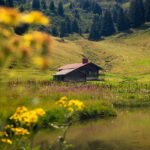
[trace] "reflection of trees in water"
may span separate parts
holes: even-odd
[[[123,142],[117,141],[112,142],[114,141],[108,142],[110,141],[93,140],[95,141],[90,141],[86,143],[82,143],[79,145],[72,147],[70,150],[140,150],[142,149],[138,149],[138,148],[131,145],[127,145]]]
[[[110,141],[112,142],[108,141],[95,140],[91,141],[87,141],[89,142],[84,141],[83,143],[82,140],[80,144],[75,143],[75,141],[70,142],[68,142],[73,144],[72,148],[67,149],[70,150],[150,150],[148,149],[147,149],[133,145],[128,145],[122,141]],[[40,150],[51,150],[50,148],[50,144],[49,144],[48,140],[43,140],[45,141],[40,142]],[[57,142],[52,146],[52,150],[60,150],[60,148]]]
[[[96,141],[91,141],[86,143],[82,143],[82,144],[71,148],[71,150],[116,150],[109,144],[99,140],[94,140]]]

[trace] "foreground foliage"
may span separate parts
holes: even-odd
[[[36,134],[37,133],[42,129],[48,129],[52,130],[54,128],[58,130],[58,129],[62,131],[62,136],[59,136],[58,141],[61,150],[65,150],[72,146],[68,143],[66,141],[66,135],[69,129],[72,125],[74,122],[87,120],[88,119],[98,117],[105,117],[116,116],[116,112],[111,108],[103,104],[85,106],[82,101],[76,100],[70,100],[65,96],[60,99],[60,100],[56,101],[56,105],[59,105],[59,108],[50,110],[45,112],[42,108],[37,108],[32,110],[28,110],[25,106],[19,107],[17,108],[15,113],[9,117],[7,123],[4,128],[0,133],[0,143],[1,149],[9,149],[11,144],[12,149],[18,149],[22,148],[25,150],[31,150],[34,148],[38,148],[38,145],[35,146],[37,147],[33,147],[33,141]],[[50,144],[51,149],[53,149],[51,145]]]

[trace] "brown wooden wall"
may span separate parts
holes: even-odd
[[[74,71],[64,76],[64,81],[78,81],[85,82],[86,80],[86,76],[84,74],[77,70]]]
[[[97,80],[98,78],[99,73],[99,69],[95,66],[91,64],[88,64],[88,65],[81,67],[82,68],[78,69],[86,74],[86,80]]]

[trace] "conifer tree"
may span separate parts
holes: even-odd
[[[94,7],[93,8],[93,12],[94,14],[98,14],[101,15],[102,14],[102,10],[99,4],[95,3]]]
[[[88,10],[92,9],[91,8],[91,4],[89,0],[85,0],[83,4],[83,9]]]
[[[55,11],[56,8],[55,7],[54,1],[51,1],[49,7],[49,8],[51,11]]]
[[[121,8],[120,7],[117,13],[117,17],[118,15],[116,23],[118,30],[119,31],[121,31],[129,29],[129,22],[127,17],[125,16],[124,12],[125,11]]]
[[[79,25],[77,20],[75,19],[72,24],[72,31],[76,33],[79,33]]]
[[[130,22],[132,27],[135,28],[141,26],[145,21],[145,17],[144,6],[142,0],[131,0],[130,6],[129,9],[129,16]]]
[[[0,0],[0,6],[4,6],[5,4],[4,0]]]
[[[89,36],[89,40],[92,40],[97,41],[101,39],[101,32],[100,28],[101,28],[100,20],[99,16],[96,15],[93,20],[93,24],[92,24]]]
[[[13,0],[6,0],[5,3],[7,7],[14,7],[14,3]]]
[[[20,13],[21,12],[24,12],[24,8],[22,4],[19,8]]]
[[[58,31],[56,26],[52,27],[51,35],[52,34],[54,36],[58,36]]]
[[[146,21],[150,21],[150,0],[145,0],[145,19]]]
[[[41,0],[41,5],[42,9],[47,9],[46,1],[45,0]]]
[[[75,18],[80,19],[80,17],[79,13],[77,9],[75,9]]]
[[[117,14],[118,16],[118,10],[114,9],[112,12],[112,18],[114,23],[116,23],[118,18]]]
[[[67,16],[65,19],[66,27],[67,33],[70,34],[72,33],[72,23],[71,19]]]
[[[40,1],[38,0],[33,0],[32,3],[32,8],[35,10],[39,10],[40,8]]]
[[[67,36],[66,27],[66,25],[64,21],[62,21],[60,27],[60,37],[64,37]]]
[[[69,6],[70,9],[73,9],[73,3],[71,2]]]
[[[104,36],[108,36],[113,34],[114,32],[115,34],[115,30],[113,22],[111,15],[109,11],[105,11],[105,12],[102,18],[101,30],[101,34]]]
[[[64,10],[62,2],[59,2],[58,9],[57,11],[60,16],[63,16],[64,14]]]

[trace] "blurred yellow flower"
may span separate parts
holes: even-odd
[[[9,124],[5,126],[5,128],[6,130],[12,128],[13,126],[14,125],[9,125]]]
[[[0,139],[1,142],[9,144],[12,144],[12,141],[9,139],[1,138],[3,139]]]
[[[71,113],[72,111],[73,113],[74,109],[70,107],[68,109]]]
[[[78,100],[68,100],[66,96],[62,97],[61,96],[60,100],[57,101],[56,104],[59,104],[71,112],[75,111],[76,110],[84,110],[82,109],[86,106],[83,104],[84,103]]]
[[[8,137],[8,135],[6,131],[2,131],[1,133],[0,131],[0,137]]]
[[[68,97],[64,96],[60,98],[62,99],[60,100],[66,101],[68,99],[66,98]]]
[[[24,125],[29,126],[33,123],[36,123],[38,121],[38,117],[41,116],[42,116],[46,113],[45,112],[42,108],[40,108],[33,110],[29,110],[25,107],[24,106],[22,107],[18,107],[16,111],[10,118],[10,120],[16,120],[14,121],[19,122]]]
[[[38,116],[42,116],[46,113],[45,112],[42,108],[38,108],[34,110]]]
[[[41,12],[37,11],[32,11],[32,12],[28,14],[24,14],[22,17],[22,21],[26,23],[32,24],[36,24],[47,25],[49,24],[49,19],[42,14]]]
[[[35,57],[33,61],[35,65],[36,65],[43,69],[46,68],[50,67],[49,66],[49,60],[46,58],[39,57]]]
[[[83,103],[84,102],[82,102],[78,100],[70,100],[68,104],[69,108],[71,106],[75,107],[79,110],[81,110],[85,107]]]
[[[15,134],[16,135],[29,135],[30,134],[28,130],[21,127],[17,127],[19,128],[11,128],[11,129]]]
[[[0,27],[0,34],[4,36],[4,37],[8,37],[8,39],[11,35],[11,33],[8,29]]]
[[[8,8],[0,7],[0,23],[7,25],[14,25],[15,26],[19,24],[20,22],[20,13],[16,10],[12,8]]]

